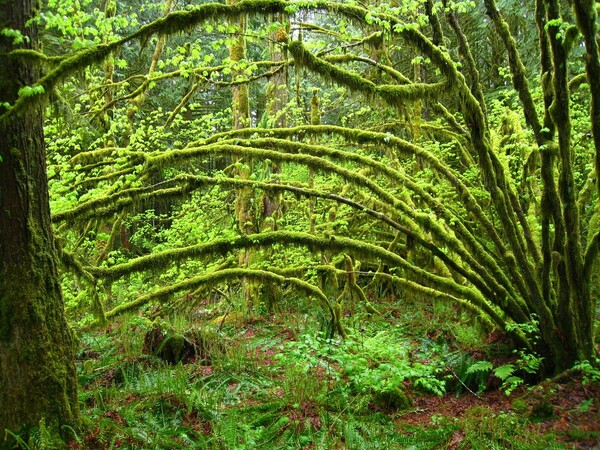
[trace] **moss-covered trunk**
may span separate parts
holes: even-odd
[[[57,266],[57,259],[51,228],[45,158],[41,102],[33,100],[18,113],[0,115],[0,448],[11,445],[5,441],[5,429],[22,432],[39,425],[43,418],[46,427],[68,434],[64,425],[75,427],[78,422],[77,390],[72,337],[65,319]],[[1,37],[0,42],[0,104],[16,102],[18,89],[22,86],[34,84],[39,75],[39,68],[30,60],[9,59],[5,54],[13,48],[12,39]],[[13,1],[0,0],[0,28],[19,30],[27,37],[21,45],[36,48],[36,28],[25,28],[25,23],[32,17],[34,0]],[[1,113],[7,112],[3,106]]]
[[[249,91],[248,84],[243,82],[238,84],[234,83],[240,78],[244,78],[244,74],[235,67],[232,73],[232,126],[234,130],[246,128],[250,125]],[[237,191],[235,212],[240,232],[251,235],[256,229],[256,216],[253,205],[255,200],[251,187],[244,187]],[[234,64],[245,60],[247,47],[245,35],[247,24],[247,18],[243,16],[231,20],[232,25],[239,27],[229,48],[229,58]],[[249,180],[253,170],[253,160],[245,158],[237,158],[236,163],[238,167],[237,174],[242,180]],[[257,288],[250,280],[243,278],[244,295],[248,308],[252,308],[252,304]],[[241,251],[238,257],[239,266],[243,268],[250,268],[252,256],[252,249],[246,249]],[[236,5],[240,0],[227,0],[227,5]]]
[[[240,129],[249,126],[249,92],[247,83],[235,84],[238,77],[244,77],[243,72],[234,69],[232,77],[232,97],[233,129]],[[229,48],[229,53],[230,59],[233,63],[237,63],[246,59],[246,40],[245,36],[246,28],[246,17],[231,20],[232,25],[239,27],[234,36],[233,42]],[[227,5],[236,5],[240,0],[227,0]]]

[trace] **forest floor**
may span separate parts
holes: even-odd
[[[170,449],[174,448],[243,449],[582,449],[600,448],[600,371],[589,366],[534,385],[527,384],[529,375],[523,368],[523,357],[510,349],[500,334],[483,337],[458,311],[437,307],[430,310],[419,308],[390,312],[377,320],[356,314],[345,319],[351,336],[345,341],[318,336],[323,323],[307,315],[284,310],[252,316],[231,314],[207,319],[200,312],[189,317],[151,322],[138,316],[128,317],[103,330],[82,335],[79,357],[80,393],[84,430],[68,447],[72,449]],[[503,378],[494,375],[494,370],[519,367]]]
[[[584,387],[581,376],[568,376],[557,382],[543,383],[531,389],[522,388],[508,396],[499,390],[485,393],[476,398],[468,395],[456,396],[451,394],[443,397],[421,396],[414,401],[418,411],[408,413],[400,417],[397,422],[400,430],[405,426],[429,427],[436,417],[451,417],[459,420],[475,416],[481,413],[488,415],[487,419],[511,413],[528,419],[527,432],[538,435],[554,435],[557,443],[563,443],[567,448],[586,449],[600,449],[600,383],[592,383]],[[464,431],[459,430],[440,448],[453,449],[464,448]],[[543,418],[532,418],[532,413],[541,408],[546,411],[547,416]],[[518,444],[507,441],[504,448],[520,448]],[[480,416],[483,424],[487,418]],[[521,448],[529,448],[526,444]]]

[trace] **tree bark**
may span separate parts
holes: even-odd
[[[0,106],[0,222],[0,447],[13,445],[4,440],[4,429],[26,434],[43,420],[47,428],[54,432],[69,434],[64,425],[76,428],[79,417],[77,398],[77,384],[72,336],[66,321],[58,274],[56,250],[51,229],[43,129],[43,102],[32,96],[30,105],[15,113],[6,114],[7,106]],[[8,52],[17,47],[11,38],[1,36],[0,41],[0,105],[7,103],[14,104],[20,87],[35,85],[41,70],[33,59],[18,59],[7,56]],[[34,15],[34,0],[0,0],[0,28],[19,30],[26,39],[19,47],[36,49],[37,31],[34,25],[26,26],[27,21]]]

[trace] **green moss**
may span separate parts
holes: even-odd
[[[184,176],[178,176],[160,185],[162,186],[171,184],[180,185],[170,188],[157,189],[153,186],[127,189],[106,196],[92,199],[79,205],[72,209],[53,214],[52,219],[54,223],[64,222],[73,223],[76,221],[81,222],[90,218],[100,218],[110,216],[130,206],[144,203],[151,199],[161,199],[178,198],[204,186],[203,178],[188,177]]]
[[[158,289],[152,293],[140,296],[136,300],[117,306],[106,314],[107,318],[111,318],[122,313],[136,309],[154,300],[165,301],[177,292],[193,290],[203,285],[214,286],[224,281],[242,278],[270,283],[277,283],[281,285],[288,283],[292,285],[297,289],[316,299],[330,316],[334,330],[343,336],[345,333],[339,322],[338,316],[327,298],[320,289],[303,280],[291,277],[285,277],[268,271],[239,268],[225,269],[198,276],[173,285]],[[227,248],[226,243],[219,243],[219,251]],[[244,237],[240,239],[248,239]]]
[[[167,163],[172,164],[174,158],[185,160],[202,154],[216,152],[227,152],[237,155],[244,155],[280,161],[291,161],[305,164],[316,169],[335,172],[356,185],[366,187],[386,203],[408,217],[420,217],[419,227],[424,227],[427,231],[434,232],[436,236],[450,248],[475,267],[482,267],[476,272],[486,274],[487,272],[477,260],[484,262],[487,268],[493,270],[493,276],[486,277],[486,282],[490,282],[497,287],[496,280],[502,280],[498,301],[504,304],[507,292],[511,298],[514,291],[511,282],[500,268],[495,258],[484,249],[463,223],[452,214],[421,187],[400,173],[391,169],[385,165],[353,153],[340,151],[326,147],[286,141],[271,138],[246,141],[235,140],[236,144],[255,145],[277,148],[278,152],[260,148],[226,144],[212,144],[164,154],[149,162],[159,167]],[[471,251],[475,251],[475,257],[464,248],[462,243],[448,233],[440,224],[423,214],[419,215],[409,206],[378,186],[366,177],[316,157],[310,156],[312,154],[333,157],[342,161],[352,160],[366,167],[371,167],[379,173],[388,174],[392,180],[400,180],[429,204],[436,213],[444,217],[448,222],[456,224],[456,229],[465,240]],[[514,318],[524,319],[528,307],[515,296],[509,303]],[[498,236],[493,234],[497,247],[503,249],[504,245]],[[512,274],[518,274],[516,266],[511,263]],[[493,228],[489,222],[488,227]]]
[[[457,15],[455,11],[448,11],[446,15],[450,24],[456,35],[460,54],[465,64],[471,83],[471,90],[477,101],[485,114],[485,101],[479,74],[476,64],[466,37],[461,28],[458,21]]]
[[[596,188],[600,195],[600,150],[600,111],[600,55],[597,43],[598,24],[598,12],[593,1],[588,1],[574,2],[573,7],[576,16],[577,24],[585,42],[586,56],[585,61],[588,84],[590,85],[591,101],[591,110],[590,115],[593,140],[596,151],[594,159],[596,178]]]
[[[0,251],[3,255],[0,261],[0,378],[0,429],[10,429],[15,432],[23,432],[25,436],[42,422],[51,434],[66,434],[61,425],[77,427],[79,416],[72,336],[65,318],[55,246],[49,225],[50,215],[48,205],[45,171],[38,169],[44,166],[44,156],[41,108],[37,102],[30,107],[0,121],[0,138],[5,159],[0,163],[3,188],[15,194],[7,204],[3,196],[3,208],[0,214]],[[14,161],[6,154],[8,149],[19,147],[23,150],[19,160]],[[24,73],[36,73],[36,67],[18,67],[14,70]]]
[[[328,81],[334,82],[348,88],[352,91],[360,92],[372,99],[376,95],[392,106],[399,107],[408,102],[425,98],[438,98],[445,90],[449,89],[449,84],[445,83],[400,85],[377,85],[371,81],[354,73],[340,68],[309,52],[300,41],[294,41],[288,45],[288,50],[298,64],[320,75]]]
[[[600,280],[596,273],[593,270],[594,266],[598,266],[598,256],[600,253],[600,203],[597,203],[595,210],[588,224],[588,245],[586,249],[584,263],[584,272],[586,279],[592,281],[597,285]],[[596,278],[593,281],[592,278]]]
[[[373,393],[373,403],[378,407],[388,411],[403,411],[412,407],[413,403],[403,390],[399,388],[395,388],[384,391]]]
[[[4,405],[15,405],[0,412],[0,424],[26,436],[45,419],[44,424],[52,434],[57,434],[61,424],[77,427],[78,416],[76,382],[71,335],[62,313],[63,309],[58,283],[48,279],[53,271],[48,271],[47,264],[55,267],[49,254],[38,254],[39,259],[34,270],[28,269],[18,276],[11,276],[11,283],[0,283],[2,310],[0,314],[0,332],[4,337],[0,356],[11,374],[1,373],[0,400]],[[11,297],[18,297],[18,309],[10,307]],[[6,313],[10,313],[10,327],[5,324]]]
[[[240,248],[264,247],[275,244],[298,245],[318,249],[324,249],[340,253],[346,252],[368,259],[379,258],[434,287],[429,289],[407,280],[409,284],[426,290],[429,295],[444,296],[446,292],[451,292],[493,315],[500,323],[505,323],[492,310],[485,299],[474,289],[457,284],[451,279],[436,275],[417,267],[413,266],[400,256],[375,245],[352,239],[339,237],[319,237],[304,233],[278,231],[238,237],[234,239],[218,239],[209,243],[168,251],[135,259],[127,263],[114,266],[110,268],[89,268],[90,272],[108,279],[113,279],[135,271],[164,267],[183,259],[227,253]],[[215,282],[227,277],[242,276],[242,269],[232,269],[200,277],[158,290],[154,293],[142,296],[126,305],[122,305],[107,313],[107,318],[142,305],[153,299],[165,298],[176,292],[194,287],[198,284]],[[269,272],[249,271],[249,277],[282,281],[282,277]],[[317,288],[302,281],[301,288],[310,293],[319,293],[318,298],[330,308],[328,301]],[[299,284],[301,280],[294,280],[295,285]]]
[[[357,91],[363,93],[368,96],[375,93],[377,86],[372,82],[360,76],[348,71],[342,69],[314,55],[309,51],[305,47],[300,41],[293,41],[288,46],[288,50],[298,64],[311,70],[318,73],[329,81],[333,81],[346,87],[353,91]]]
[[[17,49],[10,52],[9,56],[12,58],[30,59],[36,61],[45,63],[52,62],[57,62],[61,61],[64,57],[60,56],[56,56],[52,57],[46,55],[38,51],[30,49]]]
[[[320,109],[318,93],[317,89],[313,89],[313,94],[311,100],[311,125],[320,125],[321,121],[321,113]]]

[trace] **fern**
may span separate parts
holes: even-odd
[[[7,440],[8,436],[12,437],[15,441],[19,448],[23,449],[30,450],[30,447],[21,437],[10,430],[9,429],[5,429],[5,441]]]
[[[576,364],[573,368],[582,372],[583,376],[583,384],[584,386],[590,383],[595,383],[600,381],[600,371],[598,368],[600,360],[596,358],[593,365],[589,361],[585,360]]]
[[[404,448],[411,449],[409,448],[421,450],[443,448],[443,444],[448,441],[455,432],[458,427],[454,424],[448,424],[445,426],[441,426],[437,428],[410,428],[410,434],[404,435],[399,435],[397,438],[398,443]]]
[[[504,364],[494,369],[494,375],[504,381],[505,381],[515,372],[516,368],[513,364]]]
[[[33,428],[30,433],[29,440],[29,448],[33,450],[36,449],[53,449],[62,448],[64,444],[56,432],[47,426],[44,417],[38,422],[38,426]]]
[[[493,368],[493,364],[490,362],[486,360],[480,360],[482,361],[478,361],[467,368],[466,373],[468,374],[472,374],[491,371]]]
[[[511,394],[516,388],[524,383],[524,379],[513,374],[518,370],[516,366],[512,364],[505,364],[494,369],[494,375],[501,379],[503,381],[502,388],[507,396]]]

